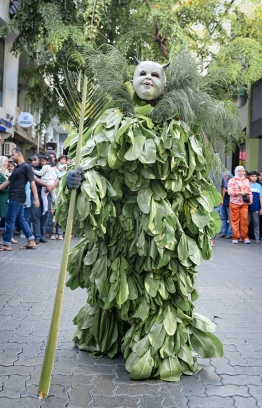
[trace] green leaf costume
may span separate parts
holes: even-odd
[[[210,167],[210,155],[204,147],[201,127],[189,125],[179,118],[177,110],[173,110],[173,115],[163,120],[154,120],[154,107],[134,96],[133,114],[128,115],[116,106],[106,109],[87,131],[83,142],[81,164],[85,177],[77,196],[74,218],[73,234],[83,237],[70,253],[68,265],[69,279],[66,285],[72,289],[79,287],[86,288],[88,296],[86,305],[80,310],[74,321],[77,329],[73,340],[80,349],[112,357],[121,351],[126,359],[126,367],[132,379],[141,379],[156,377],[166,381],[178,381],[182,373],[191,375],[200,369],[196,362],[196,354],[206,358],[221,357],[224,352],[221,343],[212,333],[216,327],[210,320],[194,311],[193,301],[197,299],[198,295],[195,285],[197,275],[196,266],[211,256],[210,240],[220,229],[220,222],[213,207],[220,204],[221,198],[208,174]],[[63,177],[61,185],[57,210],[59,223],[65,227],[70,192]],[[72,153],[75,148],[75,141],[69,145]]]

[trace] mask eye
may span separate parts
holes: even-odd
[[[158,73],[154,72],[150,75],[153,77],[161,78],[160,77],[160,75]]]
[[[140,73],[140,76],[145,76],[146,74],[146,73],[143,69]]]

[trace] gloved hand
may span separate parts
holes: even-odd
[[[70,170],[67,175],[67,185],[70,190],[72,189],[76,189],[80,187],[82,182],[84,178],[84,173],[81,167],[79,167],[75,170]]]

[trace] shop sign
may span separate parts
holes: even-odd
[[[30,113],[26,112],[22,112],[18,117],[18,122],[21,127],[28,128],[33,125],[33,117]]]

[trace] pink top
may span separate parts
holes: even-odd
[[[228,180],[228,193],[230,197],[230,202],[234,203],[235,204],[242,205],[244,204],[242,196],[238,195],[241,192],[249,195],[250,200],[252,200],[252,193],[250,187],[249,180],[245,178],[241,179],[236,177],[234,177]]]

